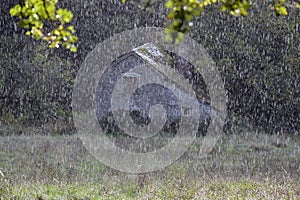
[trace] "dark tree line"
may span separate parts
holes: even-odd
[[[224,13],[220,13],[215,6],[211,6],[198,18],[194,20],[189,35],[205,47],[209,54],[215,61],[223,77],[228,94],[229,125],[238,121],[246,121],[255,127],[272,133],[283,130],[290,132],[300,129],[300,90],[300,62],[299,11],[291,9],[288,16],[277,17],[274,13],[263,10],[257,4],[257,9],[253,9],[246,18],[234,17]],[[60,49],[48,49],[42,44],[24,36],[24,31],[16,26],[16,19],[9,16],[9,9],[19,2],[5,0],[0,7],[1,12],[0,19],[0,58],[0,112],[2,121],[18,122],[28,125],[39,125],[58,120],[70,120],[72,87],[76,73],[87,54],[100,42],[115,34],[135,27],[152,26],[164,27],[167,25],[166,16],[167,12],[161,3],[156,3],[150,8],[139,8],[138,4],[129,2],[124,5],[117,1],[59,1],[59,5],[69,9],[75,14],[72,22],[76,28],[76,33],[79,39],[77,53],[73,53]]]

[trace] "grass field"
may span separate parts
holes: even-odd
[[[114,199],[296,199],[300,199],[300,135],[271,135],[248,133],[238,135],[222,136],[212,151],[205,157],[200,159],[198,155],[199,149],[199,141],[195,141],[184,155],[172,165],[162,170],[145,174],[129,174],[120,172],[105,166],[96,160],[85,148],[76,136],[0,136],[0,199]]]

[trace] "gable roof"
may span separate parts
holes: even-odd
[[[195,92],[196,97],[204,103],[210,104],[209,103],[209,95],[203,92],[195,91],[191,91],[191,88],[189,84],[180,74],[170,67],[171,66],[173,65],[173,59],[167,52],[162,49],[151,43],[147,43],[134,49],[133,50],[139,57],[148,63],[157,71],[167,77],[172,81],[176,83],[181,89],[185,90],[188,94],[192,94],[192,92]]]

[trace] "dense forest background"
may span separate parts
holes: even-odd
[[[150,7],[144,7],[139,3],[128,2],[122,5],[118,0],[88,1],[77,0],[71,1],[59,0],[59,5],[69,9],[75,14],[72,22],[76,29],[76,33],[79,38],[77,53],[72,53],[63,49],[48,49],[44,43],[35,41],[24,35],[25,31],[17,26],[17,19],[10,16],[9,9],[19,2],[15,0],[3,0],[0,7],[0,124],[15,128],[0,128],[0,134],[14,132],[25,133],[27,129],[23,127],[38,127],[38,132],[46,133],[50,131],[60,134],[73,131],[71,109],[72,89],[77,72],[81,64],[89,52],[99,43],[117,33],[137,27],[164,27],[168,24],[164,3],[156,3]],[[278,16],[260,1],[257,1],[247,17],[234,17],[226,13],[219,12],[219,8],[211,6],[198,18],[193,21],[193,26],[189,33],[191,37],[203,45],[215,62],[225,82],[225,87],[228,93],[228,119],[225,128],[225,132],[238,131],[232,129],[235,125],[246,126],[271,133],[294,133],[300,129],[300,33],[299,29],[300,17],[299,10],[290,8],[288,16]]]

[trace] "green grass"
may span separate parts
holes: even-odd
[[[2,185],[0,192],[1,196],[1,199],[92,199],[165,199],[295,199],[299,199],[300,195],[300,187],[299,183],[289,181],[285,182],[266,180],[257,182],[257,181],[241,179],[235,180],[195,180],[187,182],[181,182],[182,180],[178,179],[174,180],[163,180],[151,182],[141,188],[137,184],[131,183],[125,184],[111,184],[107,186],[105,183],[81,184],[60,183],[44,184],[35,183],[19,184],[8,186]]]
[[[75,136],[6,136],[0,137],[0,199],[139,199],[300,199],[300,137],[296,136],[254,134],[247,133],[240,135],[222,136],[217,144],[207,156],[200,159],[198,154],[201,141],[196,140],[182,157],[169,167],[155,172],[144,174],[129,174],[120,172],[107,167],[96,160],[84,147],[79,139]]]

